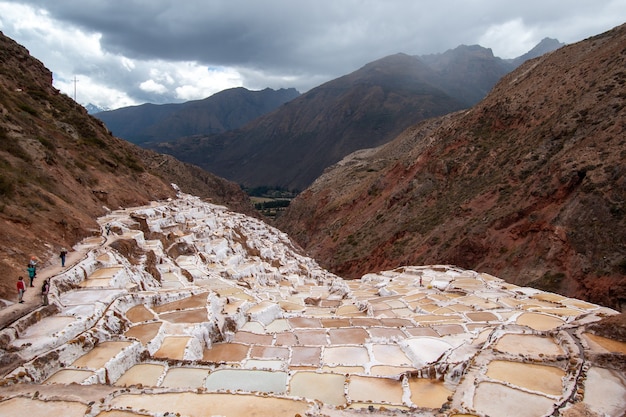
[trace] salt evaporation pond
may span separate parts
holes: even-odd
[[[345,417],[361,413],[432,416],[502,415],[520,417],[565,413],[571,407],[584,405],[596,413],[618,416],[626,403],[626,378],[623,372],[603,366],[624,349],[620,342],[584,332],[584,326],[617,312],[588,303],[508,283],[491,276],[450,266],[410,266],[369,274],[358,280],[343,281],[294,251],[284,235],[255,220],[184,195],[179,199],[110,213],[100,222],[111,222],[144,251],[154,251],[162,281],[153,280],[140,262],[120,262],[120,255],[106,244],[54,279],[51,300],[60,311],[47,319],[34,313],[2,336],[25,363],[0,382],[7,387],[0,398],[0,415],[12,415],[28,399],[35,417],[40,404],[48,404],[46,415],[86,415],[93,417],[126,417],[174,415],[256,416],[299,415]],[[171,258],[161,242],[174,241],[191,254]],[[136,227],[138,218],[154,238],[148,241]],[[80,271],[93,271],[87,279]]]

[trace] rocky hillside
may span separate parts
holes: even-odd
[[[92,234],[99,227],[94,219],[112,209],[137,205],[174,196],[175,192],[170,183],[176,183],[185,191],[208,198],[217,203],[250,213],[252,209],[239,187],[172,158],[139,148],[111,135],[102,122],[88,115],[86,110],[52,87],[52,74],[24,48],[0,33],[0,298],[14,298],[17,275],[24,274],[27,261],[33,255],[39,258],[41,263],[57,262],[58,251],[62,246],[71,247],[76,241]]]
[[[276,91],[268,88],[261,91],[251,91],[240,87],[222,91],[202,100],[196,100],[178,104],[170,104],[158,105],[148,103],[138,106],[129,107],[98,113],[94,115],[104,122],[114,135],[136,144],[143,144],[153,142],[169,141],[185,136],[215,134],[241,127],[252,120],[274,110],[283,104],[300,95],[295,89],[281,89]]]
[[[626,25],[527,62],[503,78],[486,98],[471,109],[418,124],[406,130],[387,146],[354,154],[331,168],[294,201],[284,216],[278,224],[328,269],[343,276],[356,277],[366,272],[399,266],[443,263],[491,273],[517,284],[530,285],[624,310],[626,303],[626,142]]]

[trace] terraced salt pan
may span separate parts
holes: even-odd
[[[140,385],[150,387],[157,387],[159,381],[162,377],[165,371],[165,366],[160,364],[154,364],[144,363],[135,365],[125,372],[115,383],[116,386],[126,387]]]
[[[564,371],[556,367],[529,363],[523,363],[507,361],[495,360],[489,363],[487,374],[491,378],[506,382],[536,392],[541,392],[549,395],[558,396],[562,394],[563,390],[563,384],[562,379],[565,375]]]
[[[174,388],[190,388],[194,389],[203,387],[206,379],[209,374],[209,370],[200,368],[170,368],[164,378],[161,387]]]
[[[365,377],[352,375],[348,382],[348,396],[351,401],[356,402],[370,402],[382,404],[390,404],[403,405],[403,389],[401,381],[396,379],[386,378]]]
[[[585,391],[584,402],[594,412],[604,416],[623,416],[624,410],[626,410],[626,381],[623,374],[621,375],[612,370],[596,367],[591,367],[587,373],[587,378],[585,384]]]
[[[412,403],[419,407],[438,409],[447,401],[448,396],[452,395],[454,393],[445,386],[443,382],[436,380],[417,378],[410,378],[408,382],[410,393],[410,398]]]
[[[598,352],[618,352],[626,355],[626,343],[613,340],[589,333],[584,333],[583,336],[588,342],[592,350]]]
[[[131,345],[131,342],[117,341],[111,341],[101,343],[85,354],[77,359],[72,364],[72,366],[80,368],[97,369],[103,368],[105,364],[114,357],[118,355],[123,349]]]
[[[165,359],[170,358],[172,359],[183,360],[185,355],[185,350],[187,346],[191,339],[191,337],[175,336],[169,336],[164,338],[161,347],[152,355],[156,358],[160,358]]]
[[[132,327],[124,333],[125,336],[131,338],[135,338],[141,342],[144,346],[148,344],[157,334],[162,325],[162,322],[151,322],[153,323],[148,323],[136,325]]]
[[[487,382],[480,382],[476,389],[473,401],[474,409],[482,415],[499,416],[532,417],[543,416],[552,414],[554,400],[547,397],[519,390],[499,383]]]
[[[224,390],[254,392],[281,394],[285,393],[287,382],[287,373],[283,372],[278,372],[258,370],[232,369],[221,369],[213,372],[206,378],[205,387],[211,391],[217,391]]]
[[[533,335],[517,334],[506,334],[499,339],[495,345],[495,348],[503,352],[518,355],[527,355],[536,357],[540,355],[555,356],[564,354],[565,352],[561,346],[557,344],[553,338]]]
[[[345,405],[347,402],[344,392],[347,378],[343,375],[311,372],[295,372],[291,378],[289,383],[288,394],[292,396],[301,397],[318,400],[330,405],[337,406]]]
[[[69,401],[40,401],[30,397],[26,398],[20,397],[16,397],[0,402],[0,415],[5,416],[49,417],[54,415],[68,417],[82,417],[87,413],[88,406],[79,402]]]
[[[206,417],[209,409],[212,416],[235,417],[247,416],[262,417],[268,417],[304,415],[311,404],[304,401],[289,399],[263,397],[241,394],[236,395],[211,393],[207,394],[186,393],[143,394],[139,395],[130,394],[120,395],[112,400],[112,405],[117,408],[123,409],[128,407],[137,410],[145,410],[151,413],[162,413],[167,410],[175,410],[182,415],[190,417]],[[49,417],[49,415],[42,415],[42,417]]]
[[[94,374],[92,371],[84,370],[65,369],[61,369],[49,377],[44,383],[49,384],[57,383],[60,384],[73,384],[71,383],[79,384],[83,382]]]
[[[564,324],[564,321],[558,318],[544,314],[538,313],[523,313],[516,320],[517,324],[523,325],[539,331],[543,331],[552,330],[557,328]]]
[[[38,344],[43,343],[50,343],[57,337],[57,333],[61,332],[77,320],[73,317],[55,316],[49,316],[29,327],[18,336],[20,337],[12,342],[12,346],[19,347],[28,344],[33,344],[36,340]]]

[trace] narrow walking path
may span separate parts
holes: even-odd
[[[29,286],[28,274],[25,267],[22,275],[26,284],[26,291],[23,298],[24,302],[21,304],[17,302],[17,290],[14,297],[15,303],[0,310],[0,329],[3,329],[15,321],[42,306],[41,289],[44,279],[51,278],[76,266],[86,255],[94,247],[76,245],[77,250],[68,251],[66,258],[65,267],[61,267],[61,260],[58,256],[52,260],[51,264],[37,268],[37,275],[33,282],[33,287]],[[99,246],[103,246],[109,242],[113,236],[107,237],[103,232],[103,239]],[[17,281],[17,275],[13,281]]]

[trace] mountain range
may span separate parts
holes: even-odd
[[[149,103],[136,106],[96,113],[96,117],[103,121],[115,136],[123,138],[135,144],[145,144],[169,141],[185,136],[220,133],[238,128],[252,120],[275,109],[286,102],[300,95],[294,88],[275,90],[267,88],[261,91],[252,91],[239,87],[222,91],[202,100],[196,100],[183,103],[158,105]]]
[[[626,307],[626,141],[626,25],[528,61],[501,79],[486,98],[472,108],[415,124],[384,146],[353,153],[329,169],[293,201],[277,224],[325,267],[343,277],[360,277],[364,272],[406,265],[442,263],[488,272],[512,282],[597,302],[621,310]]]

